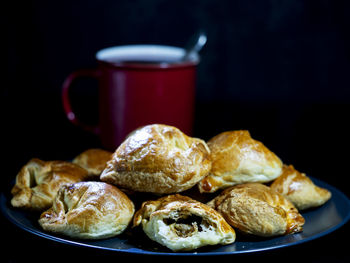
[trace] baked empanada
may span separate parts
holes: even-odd
[[[291,202],[290,202],[280,194],[272,190],[267,186],[260,183],[246,183],[248,184],[237,185],[224,190],[221,194],[208,203],[209,206],[217,210],[226,220],[230,225],[245,233],[264,237],[289,234],[302,231],[302,227],[304,223],[304,219]]]
[[[187,197],[177,194],[164,197],[157,200],[144,202],[140,210],[136,212],[133,222],[134,227],[141,224],[144,231],[149,238],[174,251],[184,251],[193,250],[200,247],[208,245],[225,244],[229,244],[235,242],[235,231],[227,223],[220,214],[206,205]]]
[[[263,183],[271,181],[278,177],[282,171],[282,162],[275,154],[265,147],[262,143],[251,138],[250,133],[245,130],[241,130],[237,131],[229,131],[221,133],[211,139],[207,143],[211,152],[210,156],[212,163],[212,167],[210,172],[198,185],[201,192],[214,192],[220,189],[239,184],[253,182],[258,182]]]
[[[115,236],[121,233],[125,230],[132,219],[134,212],[134,206],[132,201],[121,191],[114,186],[101,182],[94,182],[81,182],[61,187],[50,209],[42,213],[39,220],[41,227],[46,231],[64,235],[75,238],[88,239],[100,239]]]
[[[84,151],[74,158],[72,162],[79,165],[88,171],[89,177],[92,179],[99,179],[99,177],[102,172],[106,166],[107,162],[111,159],[113,153],[102,149],[89,149],[85,151]]]
[[[86,170],[75,164],[63,161],[43,161],[33,157],[26,165],[22,167],[16,178],[16,182],[11,191],[13,197],[11,201],[12,206],[31,210],[42,211],[50,207],[57,192],[62,185],[81,181],[86,179],[88,174]]]
[[[133,132],[117,149],[108,163],[106,169],[101,173],[100,180],[117,185],[119,187],[141,192],[147,192],[160,194],[177,193],[189,189],[201,180],[209,171],[211,167],[211,163],[209,159],[209,149],[204,141],[196,138],[192,138],[187,136],[178,129],[174,127],[165,125],[156,124],[143,127]]]
[[[331,198],[331,192],[326,189],[316,186],[309,177],[308,177],[303,173],[301,173],[295,169],[292,165],[284,165],[282,175],[279,177],[271,184],[271,188],[284,196],[295,205],[297,209],[302,210],[323,205],[326,202]]]

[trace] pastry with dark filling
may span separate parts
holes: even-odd
[[[140,210],[136,212],[133,222],[134,227],[142,224],[143,230],[149,238],[174,251],[186,251],[195,249],[203,246],[220,244],[224,245],[233,243],[235,240],[235,232],[231,227],[218,212],[204,204],[182,195],[177,194],[164,197],[157,200],[144,202]]]

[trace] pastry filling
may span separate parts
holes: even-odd
[[[180,237],[188,237],[194,234],[195,233],[200,232],[204,230],[204,228],[208,228],[208,223],[201,217],[194,215],[186,215],[188,216],[183,216],[177,219],[167,218],[162,221],[167,225]]]

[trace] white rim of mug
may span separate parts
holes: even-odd
[[[198,53],[191,54],[188,60],[180,60],[185,54],[185,49],[179,47],[162,45],[124,45],[122,46],[116,46],[102,49],[96,53],[96,59],[99,61],[114,65],[115,66],[121,65],[122,66],[128,65],[134,67],[165,67],[163,68],[178,66],[190,66],[197,65],[200,60]],[[138,61],[147,61],[147,63],[138,63]],[[129,61],[126,64],[125,61]],[[163,58],[167,58],[166,60]]]

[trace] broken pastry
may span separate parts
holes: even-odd
[[[284,196],[295,205],[297,209],[302,210],[323,205],[326,202],[331,198],[331,192],[326,189],[316,186],[309,177],[304,174],[298,171],[291,165],[284,165],[282,175],[279,177],[271,184],[271,188]]]
[[[57,192],[62,185],[81,181],[87,178],[87,171],[79,166],[75,164],[63,161],[43,161],[33,157],[26,165],[22,167],[16,178],[16,182],[11,191],[13,197],[11,201],[12,206],[31,210],[42,211],[50,207]]]
[[[143,230],[149,238],[174,251],[184,251],[193,250],[200,247],[208,245],[225,244],[232,244],[235,240],[235,231],[226,222],[220,214],[206,205],[192,199],[188,197],[177,194],[164,197],[157,200],[144,202],[140,210],[136,212],[133,222],[133,226],[142,225]]]
[[[58,234],[62,234],[73,238],[90,239],[100,239],[115,236],[121,233],[126,229],[134,214],[134,206],[131,200],[122,192],[114,186],[101,182],[89,182],[81,182],[63,186],[59,191],[50,209],[42,213],[38,222],[44,230]]]
[[[292,203],[281,195],[272,190],[267,186],[260,183],[246,183],[248,184],[237,185],[224,190],[221,194],[208,203],[208,205],[218,211],[226,220],[230,225],[245,233],[254,235],[267,237],[290,234],[302,231],[302,227],[304,223],[304,219]]]
[[[238,131],[229,131],[221,133],[211,139],[207,143],[211,152],[212,168],[209,174],[198,184],[200,192],[214,192],[220,189],[239,184],[251,182],[258,182],[263,183],[271,181],[277,178],[282,173],[282,162],[278,157],[259,141],[253,139],[248,131],[244,130],[240,130]]]
[[[130,190],[141,192],[147,192],[161,194],[177,193],[189,189],[200,181],[209,171],[211,167],[211,162],[209,159],[209,148],[203,140],[187,136],[178,129],[174,127],[165,125],[155,124],[142,127],[133,132],[116,150],[100,177],[101,180]]]
[[[102,149],[89,149],[85,151],[84,151],[74,158],[72,162],[79,165],[88,171],[89,177],[93,179],[95,178],[98,179],[100,175],[106,166],[107,162],[111,159],[113,153]]]

